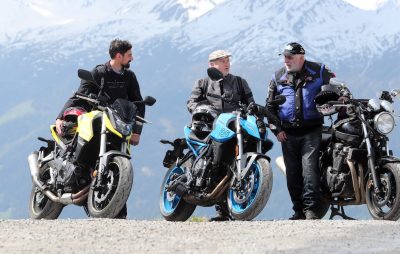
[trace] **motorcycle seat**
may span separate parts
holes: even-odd
[[[201,132],[197,131],[196,134],[193,130],[189,135],[189,139],[191,139],[191,140],[203,143],[207,143],[209,141],[210,137],[210,132]]]

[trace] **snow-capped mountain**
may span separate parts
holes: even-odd
[[[155,124],[145,126],[140,146],[133,149],[133,162],[135,173],[134,185],[128,206],[132,218],[159,218],[158,205],[159,188],[164,171],[160,164],[167,149],[159,144],[157,140],[182,136],[182,127],[191,119],[186,110],[186,101],[195,80],[206,74],[207,56],[212,50],[221,48],[233,52],[232,72],[245,78],[249,82],[257,102],[263,104],[267,90],[266,85],[275,69],[281,66],[281,58],[277,55],[287,42],[298,41],[305,47],[307,58],[328,64],[342,80],[346,80],[355,97],[373,96],[377,90],[387,90],[400,87],[400,25],[400,0],[371,0],[367,1],[343,0],[316,1],[298,0],[279,1],[271,0],[162,0],[75,0],[3,0],[0,12],[0,62],[1,68],[0,83],[1,89],[0,134],[0,217],[26,218],[28,213],[26,209],[31,185],[26,159],[27,155],[40,145],[36,140],[37,136],[48,137],[48,125],[53,123],[55,117],[65,101],[80,84],[75,72],[79,68],[90,69],[108,59],[107,47],[110,41],[116,37],[133,41],[135,60],[131,65],[138,77],[143,95],[151,95],[157,98],[157,103],[146,111],[146,117]],[[284,218],[290,215],[290,203],[283,177],[275,170],[274,179],[274,189],[266,209],[260,218]],[[392,138],[394,154],[400,154],[398,139]],[[269,155],[274,159],[281,151],[278,143]],[[85,215],[67,211],[65,216],[81,217]],[[398,129],[394,136],[400,135]]]
[[[374,0],[376,11],[366,11],[355,7],[341,0],[319,2],[290,0],[282,2],[267,0],[237,1],[213,0],[169,0],[160,2],[153,0],[146,1],[136,0],[127,1],[117,0],[111,4],[106,0],[65,1],[45,0],[22,0],[14,1],[8,0],[5,8],[0,11],[0,20],[3,25],[0,42],[3,53],[17,48],[32,47],[47,50],[59,50],[61,55],[67,57],[74,53],[89,50],[97,44],[103,44],[116,36],[129,38],[137,44],[161,37],[172,41],[173,46],[183,51],[197,49],[199,54],[219,46],[231,50],[239,61],[254,62],[264,61],[274,56],[286,42],[300,40],[304,45],[309,55],[313,58],[329,59],[334,62],[357,55],[362,55],[368,59],[379,57],[383,51],[397,47],[400,40],[400,26],[396,25],[400,20],[400,1]]]

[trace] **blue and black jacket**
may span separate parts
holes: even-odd
[[[275,72],[269,85],[269,91],[266,104],[270,112],[279,118],[280,122],[272,122],[276,127],[276,129],[272,131],[276,134],[282,130],[287,131],[304,132],[300,130],[308,131],[323,125],[323,116],[318,112],[314,101],[315,97],[321,90],[321,85],[329,83],[329,79],[335,76],[333,73],[322,64],[308,61],[305,62],[301,71],[293,73],[287,71],[285,67],[282,68]],[[279,106],[275,106],[268,104],[268,101],[274,99],[276,95],[284,95],[286,99],[285,103]]]

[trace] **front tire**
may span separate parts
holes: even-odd
[[[193,213],[197,205],[190,204],[184,201],[181,197],[176,194],[172,192],[168,192],[165,187],[169,184],[171,180],[171,176],[174,174],[183,174],[184,172],[181,167],[172,166],[165,175],[163,182],[161,186],[160,195],[160,211],[163,217],[168,221],[186,221]]]
[[[253,163],[249,170],[249,171],[243,182],[239,188],[230,188],[228,191],[228,206],[232,217],[237,220],[252,220],[263,210],[271,194],[273,182],[273,176],[271,167],[269,161],[263,157],[258,157]]]
[[[32,190],[30,196],[29,206],[29,210],[30,218],[35,219],[48,219],[50,220],[57,219],[61,213],[63,209],[64,205],[60,203],[56,203],[52,201],[35,185],[33,185]],[[48,164],[45,164],[41,170],[42,174],[41,173],[40,179],[45,182],[50,179],[49,168]]]
[[[110,161],[108,167],[108,172],[105,178],[106,183],[98,188],[94,188],[98,180],[97,176],[93,181],[89,191],[88,200],[88,210],[90,217],[99,218],[115,218],[120,212],[128,200],[133,183],[133,169],[129,159],[119,156],[115,156]]]
[[[381,220],[390,220],[395,221],[400,218],[400,163],[387,163],[381,167],[377,176],[378,180],[380,182],[382,193],[376,194],[374,191],[374,187],[371,179],[368,180],[366,186],[366,201],[369,212],[374,219]]]

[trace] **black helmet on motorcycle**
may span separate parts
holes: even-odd
[[[218,112],[207,102],[200,102],[194,110],[193,109],[192,116],[192,125],[191,129],[195,132],[209,132],[212,130],[212,126],[214,121],[218,114]]]
[[[75,135],[78,123],[77,118],[81,115],[87,112],[86,111],[85,109],[81,107],[68,107],[64,112],[63,116],[62,133],[62,137],[67,138],[71,138]]]
[[[321,90],[316,96],[314,100],[316,104],[317,109],[322,115],[327,116],[331,115],[337,112],[336,108],[326,103],[329,101],[337,101],[340,96],[340,92],[337,87],[329,84],[321,86]]]

